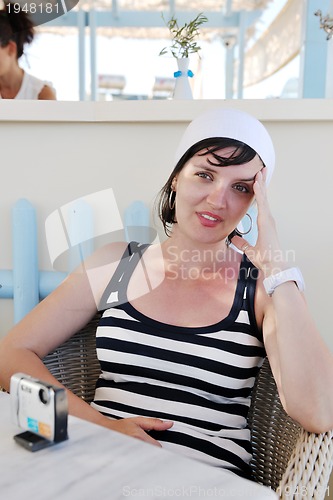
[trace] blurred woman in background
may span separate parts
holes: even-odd
[[[17,13],[12,9],[8,8],[10,2],[6,2],[4,9],[0,9],[0,99],[25,99],[56,100],[55,90],[50,83],[39,79],[31,75],[22,69],[19,64],[19,60],[24,52],[24,46],[33,42],[35,32],[34,26],[28,15],[21,10]]]

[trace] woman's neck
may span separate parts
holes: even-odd
[[[194,273],[194,268],[199,274],[204,268],[206,275],[212,273],[221,272],[221,269],[232,267],[239,265],[239,257],[238,253],[227,247],[224,241],[209,243],[204,243],[195,241],[188,238],[184,235],[180,236],[175,231],[162,245],[163,253],[165,262],[169,263],[173,268],[178,267],[186,272],[186,269]]]
[[[8,72],[0,78],[0,93],[2,98],[7,99],[14,99],[18,93],[22,85],[23,80],[24,76],[24,70],[19,67],[17,63],[12,65],[12,67],[9,72]]]

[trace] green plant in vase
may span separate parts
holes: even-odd
[[[199,13],[193,20],[180,27],[177,20],[174,16],[166,23],[172,38],[172,42],[171,46],[163,48],[158,55],[163,55],[169,52],[176,58],[188,58],[190,54],[199,52],[201,48],[195,40],[200,35],[199,27],[209,20],[203,13]]]
[[[170,53],[173,57],[177,59],[178,71],[174,73],[176,80],[174,95],[174,98],[179,98],[192,99],[192,91],[188,81],[188,77],[193,77],[192,71],[188,69],[190,53],[191,54],[197,53],[202,49],[196,40],[200,33],[198,28],[208,21],[208,19],[203,13],[199,13],[193,20],[180,27],[177,20],[173,15],[166,23],[172,38],[172,42],[169,47],[165,47],[160,51],[159,55],[163,55]]]

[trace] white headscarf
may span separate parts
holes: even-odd
[[[210,110],[200,115],[193,120],[186,129],[176,151],[175,159],[177,163],[191,146],[204,139],[215,137],[222,137],[234,139],[243,142],[252,148],[261,158],[267,169],[266,183],[268,184],[272,176],[275,164],[275,153],[273,144],[271,138],[263,124],[257,119],[251,115],[240,110],[219,108],[218,109]]]

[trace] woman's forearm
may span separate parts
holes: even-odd
[[[304,298],[293,282],[288,282],[277,287],[272,296],[272,300],[275,314],[276,328],[275,338],[277,355],[279,362],[279,376],[287,413],[310,431],[320,432],[333,428],[333,357],[319,333],[309,312]]]

